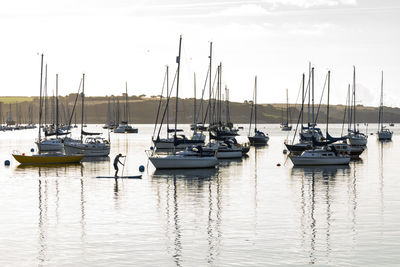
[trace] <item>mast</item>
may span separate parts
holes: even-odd
[[[169,136],[169,106],[168,104],[170,95],[169,94],[169,67],[167,64],[166,69],[166,80],[167,96],[166,112],[167,114],[167,140]]]
[[[356,85],[355,81],[356,79],[355,66],[353,66],[353,115],[354,121],[353,119],[354,126],[353,124],[354,130],[354,134],[356,131],[356,102],[355,98],[356,94]]]
[[[304,114],[304,102],[305,98],[304,93],[305,77],[305,75],[303,72],[302,79],[302,100],[301,115],[301,128],[303,128]]]
[[[309,62],[309,71],[308,86],[307,85],[308,91],[308,109],[307,113],[308,119],[308,127],[310,127],[310,110],[311,94],[310,86],[311,74],[311,62]]]
[[[208,105],[209,119],[209,125],[208,129],[209,133],[209,141],[211,141],[211,119],[212,121],[211,114],[211,109],[212,91],[212,83],[211,79],[212,73],[212,42],[210,42],[210,46],[209,63],[209,99]]]
[[[177,139],[177,126],[178,108],[178,101],[179,85],[180,69],[181,55],[181,51],[182,35],[180,36],[179,45],[179,54],[176,60],[178,64],[177,73],[177,80],[176,95],[175,112],[175,124],[174,141],[178,140]]]
[[[196,73],[194,73],[194,102],[193,117],[193,123],[196,124]],[[196,130],[197,126],[195,124],[194,127],[195,126],[194,130],[196,133],[197,128]]]
[[[222,125],[222,64],[220,61],[219,70],[219,80],[218,84],[219,84],[218,88],[219,94],[219,108],[218,112],[219,116],[218,121],[219,119],[219,124]]]
[[[225,114],[226,112],[225,116],[226,114],[226,119],[227,125],[230,121],[229,106],[229,90],[226,86],[225,88],[225,92],[226,106],[226,111]]]
[[[383,70],[381,73],[381,91],[380,102],[379,119],[379,123],[380,131],[383,131],[383,113],[384,109],[383,104]]]
[[[125,104],[124,117],[127,124],[128,124],[128,98],[127,87],[127,83],[126,81],[126,85],[125,100]]]
[[[255,120],[255,135],[257,132],[257,76],[255,76],[255,80],[254,95],[255,95],[254,98],[255,103],[254,108],[255,112],[254,116]]]
[[[326,137],[328,136],[328,132],[329,118],[329,111],[330,89],[330,71],[328,71],[328,93],[327,108],[327,112],[326,127]]]
[[[312,82],[312,124],[313,128],[315,127],[315,123],[314,119],[315,121],[314,108],[314,66],[311,70]]]
[[[83,72],[82,81],[82,91],[81,95],[82,99],[81,114],[81,143],[83,140],[83,134],[84,118],[84,99],[85,95],[84,91],[85,87],[85,75]]]
[[[41,128],[42,110],[42,86],[43,68],[43,53],[41,56],[41,66],[40,83],[40,91],[39,108],[39,118],[38,135],[38,142],[40,142],[41,138]]]
[[[58,74],[56,74],[56,121],[55,126],[56,126],[55,130],[56,128],[56,137],[58,133],[59,121],[59,114],[58,97]]]
[[[47,87],[47,63],[45,66],[45,75],[44,92],[44,125],[47,125],[47,120],[48,104]]]
[[[286,124],[289,125],[289,111],[288,96],[288,89],[286,89],[286,96],[287,100],[286,109],[286,115],[287,121],[286,119]]]
[[[344,127],[346,120],[346,115],[348,119],[349,120],[350,115],[349,117],[350,111],[349,112],[350,95],[350,85],[348,85],[348,87],[346,101],[344,115],[343,119],[342,128],[341,136],[343,136]],[[349,121],[346,123],[349,125]],[[348,125],[348,128],[349,130],[349,126]]]

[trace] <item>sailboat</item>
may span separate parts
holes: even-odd
[[[353,146],[366,146],[367,144],[367,136],[359,131],[356,127],[357,126],[356,115],[356,102],[355,98],[356,94],[356,84],[355,80],[356,75],[355,72],[355,68],[353,65],[353,97],[352,95],[353,100],[353,104],[351,112],[352,112],[353,128],[352,130],[351,127],[351,123],[348,132],[348,142]]]
[[[304,84],[305,82],[305,76],[303,73],[302,92],[302,104],[301,121],[300,142],[303,143],[311,143],[314,138],[319,141],[324,137],[320,129],[316,127],[316,119],[314,115],[314,67],[311,67],[311,62],[308,69],[310,69],[309,74],[308,84],[307,85],[308,97],[307,126],[303,126],[304,116],[304,112],[305,100],[306,94],[304,90],[305,88]],[[310,111],[311,108],[311,113]]]
[[[37,141],[36,143],[39,151],[61,151],[63,148],[63,139],[58,137],[60,135],[65,135],[70,133],[68,132],[63,132],[59,127],[59,119],[58,98],[58,74],[56,74],[56,88],[55,109],[55,128],[51,131],[49,131],[49,127],[45,129],[45,138]],[[46,83],[47,85],[47,65],[46,67],[46,73],[45,77]],[[51,136],[57,136],[54,138],[47,138]]]
[[[128,99],[127,86],[127,82],[126,84],[125,103],[124,115],[125,119],[126,120],[122,121],[116,129],[114,129],[114,133],[138,133],[138,128],[134,128],[128,124],[128,113],[129,115],[128,108]]]
[[[288,95],[288,89],[286,89],[286,101],[287,99],[286,108],[286,121],[280,124],[282,125],[280,126],[282,131],[290,131],[292,130],[292,126],[289,123],[289,112]]]
[[[155,167],[157,169],[172,169],[195,168],[206,168],[215,167],[218,163],[218,161],[214,154],[204,153],[203,152],[200,145],[200,148],[193,148],[192,151],[194,153],[175,153],[171,155],[157,155],[153,149],[148,155],[149,159]],[[179,81],[180,68],[181,56],[181,52],[182,36],[180,36],[179,45],[179,53],[177,59],[178,65],[177,70],[176,91],[175,112],[174,145],[178,145],[177,134],[177,125],[178,103]]]
[[[266,135],[262,132],[257,129],[257,76],[255,77],[254,96],[254,100],[252,104],[252,112],[250,113],[253,114],[253,109],[254,111],[254,135],[250,136],[252,117],[252,115],[251,116],[250,121],[249,134],[248,138],[250,142],[251,145],[267,145],[267,143],[269,139],[268,135]]]
[[[305,166],[328,165],[346,165],[350,163],[350,158],[348,154],[341,153],[337,152],[333,146],[329,147],[327,141],[326,144],[323,148],[320,148],[307,150],[298,155],[292,153],[288,156],[292,162],[294,166]],[[329,136],[328,130],[329,120],[329,106],[330,84],[330,71],[328,71],[328,89],[327,112],[326,136]],[[316,141],[315,136],[312,141],[314,142]]]
[[[382,70],[381,86],[381,90],[380,103],[378,121],[378,129],[377,136],[379,140],[386,141],[390,141],[392,138],[393,132],[386,128],[385,127],[383,124],[384,119],[383,117],[384,113],[383,98],[383,72]]]
[[[82,159],[84,155],[66,155],[59,153],[54,153],[54,152],[38,154],[29,155],[25,155],[25,153],[20,153],[16,151],[12,155],[19,163],[24,164],[58,164],[75,163],[79,163]],[[42,92],[43,70],[43,53],[41,56],[41,64],[40,85],[39,108],[39,118],[38,137],[38,141],[41,140],[42,120],[42,109],[43,105],[42,96]]]
[[[110,141],[99,136],[97,136],[101,133],[91,133],[83,131],[84,125],[84,88],[85,74],[83,74],[82,81],[82,91],[81,96],[82,100],[81,129],[81,133],[80,140],[72,139],[69,138],[64,140],[64,147],[66,154],[82,154],[88,157],[97,157],[108,156],[110,152]],[[85,136],[89,136],[84,139],[82,138]]]
[[[189,138],[182,134],[177,135],[176,132],[183,132],[183,129],[169,129],[169,104],[171,93],[169,90],[169,68],[167,65],[166,70],[166,74],[165,78],[166,82],[167,94],[166,106],[164,112],[160,125],[157,136],[158,137],[154,138],[154,132],[152,140],[154,144],[157,149],[163,149],[167,150],[176,149],[185,149],[194,146],[203,145],[205,141],[205,136],[202,132],[198,132],[195,126],[193,131],[193,135]],[[163,121],[166,114],[167,122],[167,138],[160,138],[160,133]],[[162,94],[161,94],[159,106],[159,110],[162,104],[161,100]],[[157,112],[157,118],[155,126],[156,129],[159,112]],[[174,132],[174,136],[170,137],[169,134]]]

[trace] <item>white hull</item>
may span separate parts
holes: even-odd
[[[350,160],[350,157],[343,157],[323,158],[321,157],[307,158],[299,156],[289,156],[294,166],[307,166],[328,165],[345,165],[349,164]]]
[[[110,152],[110,146],[98,146],[91,144],[73,143],[69,143],[64,145],[64,147],[66,154],[83,154],[88,157],[97,157],[108,156]]]
[[[209,143],[207,146],[203,147],[204,152],[205,151],[211,151],[215,153],[217,158],[220,159],[226,159],[241,158],[243,155],[243,148],[239,145],[231,145],[231,147],[223,143],[217,142],[215,143]]]
[[[349,143],[353,146],[366,146],[367,144],[367,139],[365,138],[353,137],[349,137],[348,139]]]
[[[168,141],[160,140],[162,141],[154,142],[156,148],[159,149],[174,149],[174,142],[172,141]],[[175,148],[179,149],[183,149],[187,148],[191,146],[204,145],[204,141],[199,140],[198,142],[184,143],[182,143],[175,147]]]
[[[218,163],[217,157],[203,157],[189,156],[173,155],[169,155],[164,157],[153,156],[149,157],[149,159],[155,167],[157,169],[179,169],[200,168],[208,168],[215,167]]]
[[[241,158],[243,155],[242,150],[238,151],[219,151],[216,153],[216,157],[219,159],[224,159]]]
[[[136,128],[134,128],[128,125],[126,125],[124,124],[119,126],[112,131],[115,133],[138,133],[138,129]]]
[[[63,149],[63,144],[61,140],[62,139],[50,139],[48,140],[44,140],[40,142],[36,142],[37,146],[39,151],[59,151]]]

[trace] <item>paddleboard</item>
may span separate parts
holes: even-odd
[[[135,176],[116,176],[118,177],[112,176],[98,176],[95,178],[111,178],[116,179],[114,178],[121,179],[141,179],[142,177],[142,175],[137,175]]]

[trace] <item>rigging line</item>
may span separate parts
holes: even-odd
[[[255,97],[255,90],[253,90],[253,95],[251,107],[250,121],[249,130],[249,137],[251,133],[251,129],[253,114],[254,107]]]
[[[348,92],[346,98],[346,102],[345,107],[343,120],[342,125],[341,136],[343,136],[344,128],[345,121],[346,119],[346,115],[348,111],[347,112],[347,107],[349,100],[350,88],[348,88]]]
[[[323,97],[327,82],[328,76],[328,75],[327,73],[325,80],[321,96],[317,111],[316,117],[314,122],[312,123],[315,124],[316,124],[316,123],[318,119],[320,109]]]
[[[152,139],[154,139],[154,135],[156,130],[157,125],[160,111],[162,103],[163,94],[165,87],[166,79],[168,74],[166,70],[165,72],[162,88],[160,96],[158,108],[157,112],[156,119],[153,132],[152,137]]]
[[[217,72],[218,74],[217,70],[213,81],[211,93],[212,96],[214,96],[214,91],[215,91],[214,89],[217,76]],[[204,124],[206,120],[207,116],[207,112],[209,112],[210,112],[213,117],[214,115],[214,111],[212,114],[211,111],[209,111],[209,106],[211,110],[211,104],[206,106],[208,107],[207,108],[203,123]],[[211,122],[209,122],[209,127],[211,126]],[[212,101],[210,98],[209,101]],[[215,101],[214,104],[212,105],[215,105]]]
[[[80,83],[79,85],[77,94],[75,98],[74,104],[71,114],[68,124],[68,126],[70,126],[72,121],[72,118],[74,114],[77,102],[81,88],[83,80],[82,82],[82,78],[80,79]]]
[[[216,106],[216,101],[217,101],[216,99],[217,91],[215,87],[215,84],[218,77],[218,70],[219,72],[218,67],[215,73],[214,79],[212,87],[212,94],[214,101],[213,100],[212,114],[211,114],[214,119],[214,124],[216,121],[216,117],[214,116],[216,116],[215,112]]]
[[[209,75],[210,69],[211,68],[208,68],[205,81],[204,86],[202,92],[201,100],[199,106],[199,108],[196,115],[195,120],[195,129],[196,131],[196,127],[197,125],[198,119],[200,116],[200,111],[202,110],[203,106],[204,96],[206,88]],[[204,123],[203,121],[203,125],[204,127]]]
[[[169,93],[167,88],[167,100],[165,108],[163,114],[160,124],[159,131],[158,129],[157,139],[159,139],[159,137],[163,123],[168,107],[169,102],[172,91],[174,87],[175,82],[177,77],[178,70],[177,68],[172,84]]]
[[[298,118],[296,126],[296,129],[292,140],[292,144],[294,144],[294,143],[296,136],[298,128],[299,123],[301,118],[304,106],[304,102],[305,98],[302,98],[302,102],[301,107]],[[302,88],[302,83],[303,83],[301,80],[300,85],[300,91]],[[297,104],[297,99],[296,102]]]

